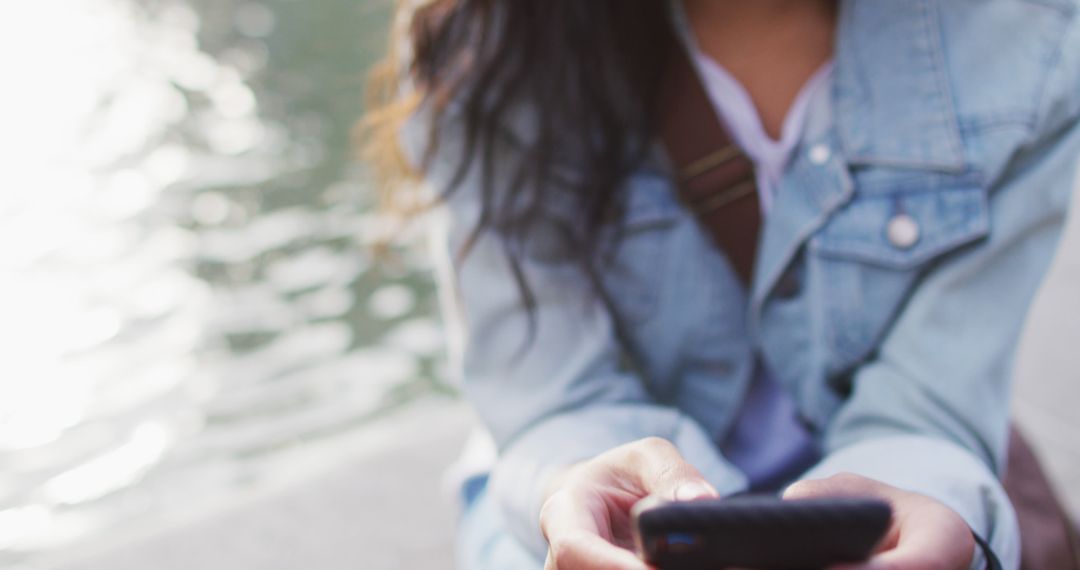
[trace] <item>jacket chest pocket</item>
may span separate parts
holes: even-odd
[[[823,257],[857,262],[902,271],[914,269],[942,255],[984,237],[989,232],[989,208],[985,190],[977,186],[920,192],[901,192],[857,197],[833,216],[810,242],[811,250]]]
[[[809,242],[808,247],[813,259],[815,276],[825,309],[825,336],[834,356],[830,367],[834,373],[846,370],[868,356],[878,344],[918,282],[918,277],[948,255],[980,240],[990,232],[990,214],[987,193],[982,187],[971,184],[930,189],[861,193],[833,215]]]

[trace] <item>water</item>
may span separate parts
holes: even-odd
[[[368,251],[377,229],[361,169],[350,159],[350,131],[360,115],[365,69],[383,49],[390,2],[343,0],[249,2],[232,0],[36,0],[0,5],[0,67],[6,74],[0,108],[0,332],[0,567],[30,561],[71,544],[152,521],[274,478],[273,465],[305,445],[356,432],[381,414],[427,395],[453,392],[440,379],[442,331],[434,317],[432,288],[423,256],[416,247],[400,246],[393,264],[376,263]]]

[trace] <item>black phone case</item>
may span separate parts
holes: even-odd
[[[733,567],[773,570],[817,570],[833,564],[866,560],[883,536],[890,522],[891,509],[888,503],[875,499],[840,498],[797,500],[782,500],[774,496],[743,496],[724,499],[666,503],[653,506],[644,503],[633,511],[639,552],[648,563],[665,570],[716,570]]]

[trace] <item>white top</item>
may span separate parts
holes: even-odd
[[[800,140],[807,118],[810,103],[819,90],[829,84],[833,66],[831,61],[822,66],[802,87],[784,119],[779,141],[770,137],[751,98],[743,86],[723,67],[699,48],[680,1],[672,2],[676,27],[715,111],[734,140],[754,163],[759,200],[763,216],[768,214],[784,172]],[[773,380],[767,370],[759,367],[733,428],[721,446],[725,457],[743,471],[753,489],[769,490],[814,464],[818,454],[812,437],[801,423],[792,397]],[[819,149],[811,149],[811,160],[818,160],[813,155]]]
[[[733,140],[755,164],[759,200],[763,213],[767,213],[771,207],[776,188],[799,141],[806,121],[809,104],[815,93],[829,83],[833,66],[831,61],[822,66],[802,87],[784,119],[780,140],[774,139],[766,132],[754,103],[744,87],[725,69],[713,59],[701,51],[687,23],[681,2],[674,2],[678,29],[715,111],[727,128]]]

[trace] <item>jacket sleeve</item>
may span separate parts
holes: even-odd
[[[596,455],[614,447],[649,435],[670,439],[720,492],[733,492],[746,486],[744,476],[723,458],[701,426],[685,414],[653,402],[641,378],[619,367],[621,351],[609,312],[593,297],[585,276],[570,264],[550,263],[522,255],[521,271],[535,297],[534,327],[530,336],[528,317],[502,242],[493,232],[484,233],[461,261],[457,255],[481,212],[481,169],[471,164],[459,186],[432,216],[438,282],[449,335],[451,367],[459,376],[464,393],[495,440],[499,453],[489,487],[504,511],[512,533],[540,557],[547,550],[538,526],[544,483],[555,470]],[[452,177],[460,159],[455,132],[444,131],[436,159],[424,176],[432,189],[441,189]],[[403,140],[407,153],[418,157],[428,128],[422,114],[406,127]],[[494,180],[507,180],[515,158],[511,145],[499,146],[494,159]]]
[[[1057,114],[1056,124],[1012,160],[999,182],[990,189],[991,233],[985,242],[947,259],[929,273],[917,287],[872,360],[855,372],[852,393],[826,428],[824,460],[804,476],[813,479],[847,470],[936,498],[959,513],[979,536],[986,538],[1007,569],[1019,567],[1019,537],[1014,511],[999,482],[1007,452],[1010,386],[1015,353],[1026,314],[1056,249],[1080,158],[1080,125],[1062,111],[1072,103],[1057,101],[1051,112]],[[982,568],[979,555],[972,567]]]

